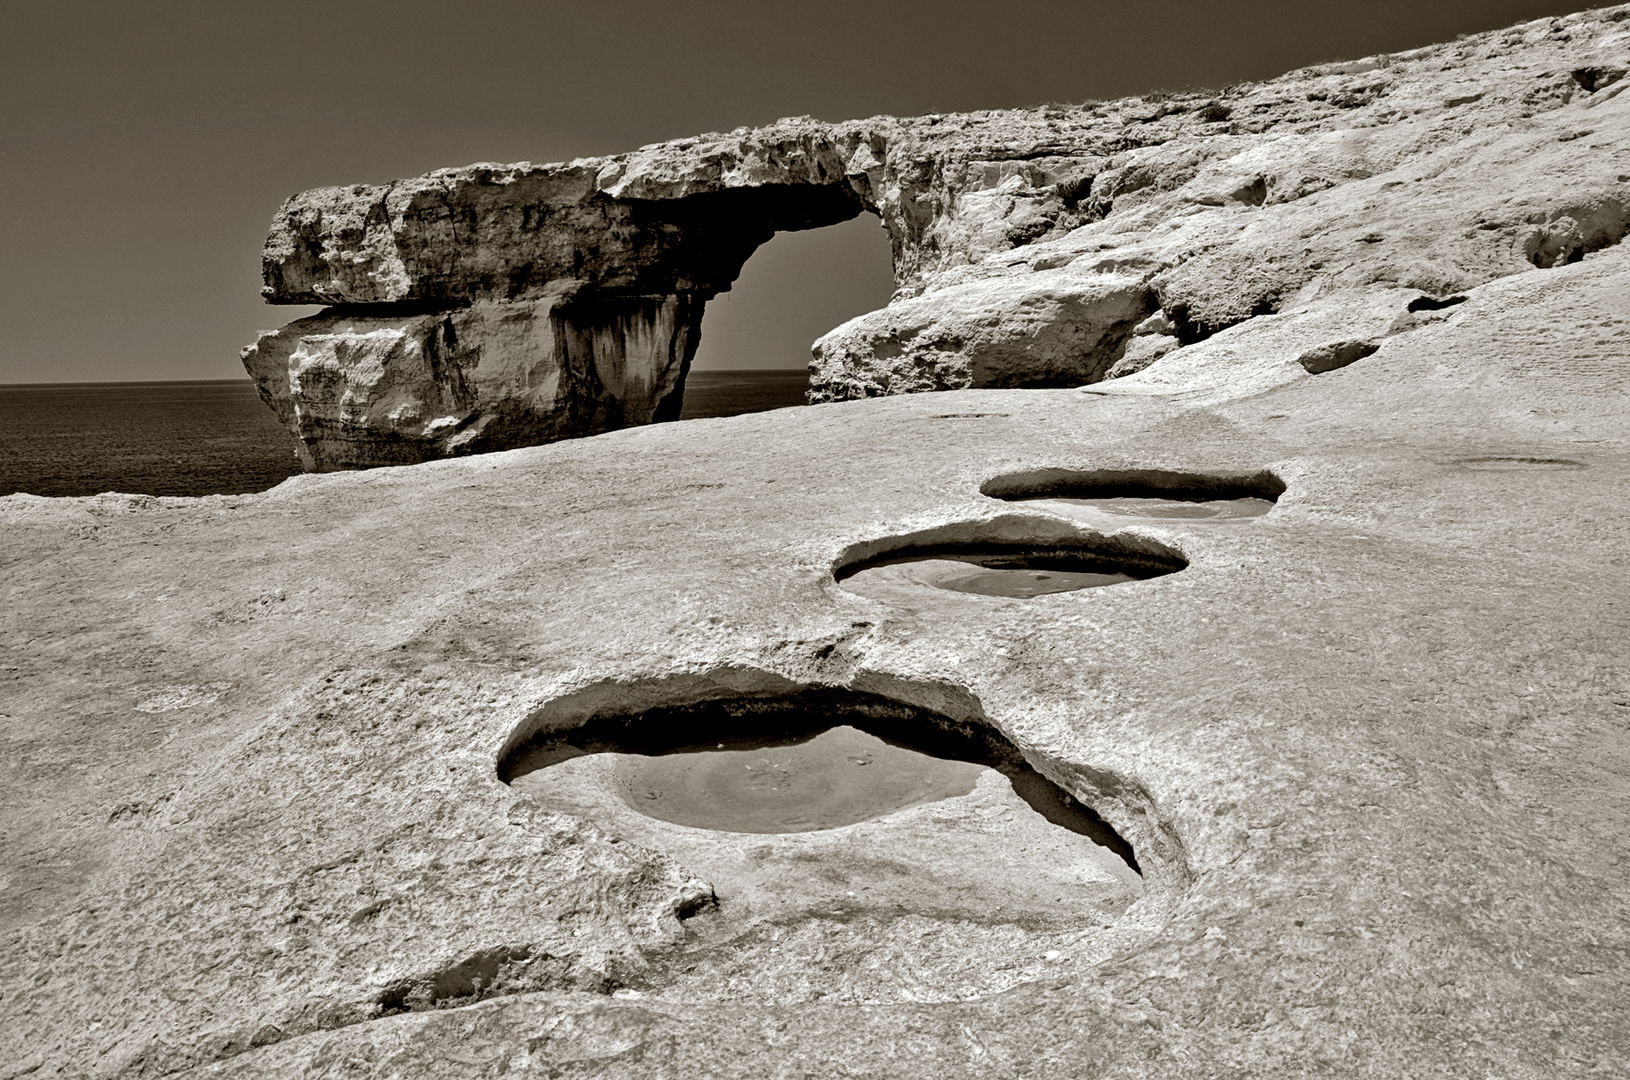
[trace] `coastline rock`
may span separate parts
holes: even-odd
[[[890,236],[898,292],[888,307],[844,324],[815,343],[809,395],[811,402],[950,388],[1078,386],[1161,366],[1149,346],[1127,343],[1134,323],[1159,308],[1182,345],[1325,298],[1389,287],[1445,295],[1517,273],[1554,268],[1620,242],[1630,221],[1627,81],[1615,77],[1630,39],[1622,8],[1530,23],[1394,55],[1317,66],[1216,94],[1156,94],[1117,102],[830,123],[801,118],[649,146],[632,153],[555,165],[475,165],[382,185],[319,189],[293,197],[279,212],[265,245],[263,292],[271,303],[340,303],[351,316],[368,307],[411,304],[416,315],[448,314],[465,305],[571,295],[584,306],[639,299],[686,310],[691,327],[669,354],[604,352],[595,362],[626,371],[632,397],[611,410],[562,398],[540,413],[521,376],[483,381],[466,414],[531,416],[472,443],[425,435],[344,402],[382,397],[364,367],[298,403],[268,357],[252,361],[262,393],[303,440],[308,416],[343,414],[353,419],[307,445],[308,468],[346,467],[451,454],[604,431],[669,415],[664,399],[678,400],[706,301],[731,285],[748,256],[778,231],[815,228],[872,212]],[[530,363],[475,327],[469,343],[492,365]],[[562,311],[566,333],[596,330]]]
[[[861,213],[861,200],[845,184],[792,183],[800,169],[821,175],[831,164],[804,152],[810,134],[794,121],[778,140],[768,133],[727,161],[715,153],[691,176],[661,155],[631,175],[622,159],[557,166],[474,166],[387,185],[316,189],[287,200],[265,244],[263,293],[272,303],[324,303],[336,306],[263,337],[241,355],[261,394],[299,441],[298,455],[308,472],[396,464],[535,444],[677,418],[706,300],[731,284],[748,256],[777,231],[835,224]]]
[[[701,306],[682,294],[584,302],[574,297],[502,302],[484,300],[445,312],[393,316],[376,307],[332,309],[263,335],[242,357],[264,400],[298,439],[297,453],[308,472],[417,462],[430,459],[542,443],[582,434],[678,418],[684,372],[697,340]]]

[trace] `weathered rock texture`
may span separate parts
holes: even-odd
[[[1432,298],[1390,280],[1343,287],[1183,344],[1192,321],[1152,315],[1134,328],[1164,354],[1140,371],[1080,389],[956,390],[647,428],[411,468],[297,478],[257,496],[0,500],[0,1078],[772,1077],[1389,1078],[1600,1080],[1630,1061],[1630,587],[1630,245],[1583,251]],[[593,776],[523,792],[499,779],[507,747],[567,721],[804,687],[875,694],[960,722],[989,724],[1132,843],[1144,878],[1129,908],[1061,859],[1041,871],[1004,851],[1024,830],[999,786],[830,833],[720,839],[645,817]],[[1186,569],[1147,581],[1019,601],[929,589],[883,601],[843,589],[833,570],[905,543],[1154,544],[1182,555]],[[1286,485],[1270,514],[1234,525],[1136,525],[1106,538],[1086,523],[980,493],[996,477],[1258,476],[1264,469]],[[1625,96],[1601,74],[1569,75],[1580,91],[1542,121],[1626,176]],[[1623,9],[1512,30],[1540,51],[1605,41],[1626,25]],[[1565,228],[1510,211],[1510,234],[1586,235],[1584,210]],[[1490,192],[1545,156],[1481,158]],[[1495,34],[1460,44],[1471,59],[1507,40]]]
[[[1345,310],[1254,320],[1194,347],[1223,381],[1187,395],[971,390],[876,399],[622,432],[409,468],[298,478],[260,496],[0,500],[0,733],[0,1077],[552,1077],[1026,1077],[1298,1080],[1323,1076],[1600,1080],[1630,1061],[1630,585],[1630,245],[1550,270],[1502,277],[1440,311],[1377,310],[1373,318],[1424,320],[1350,366],[1310,376],[1296,359],[1321,345],[1359,339]],[[642,817],[610,788],[542,791],[557,807],[499,781],[505,747],[546,722],[804,685],[857,689],[992,724],[1132,842],[1145,875],[1142,899],[1118,911],[1063,861],[1041,873],[1000,847],[1014,829],[998,798],[950,800],[832,833],[719,838]],[[929,589],[904,604],[865,599],[833,580],[832,567],[915,536],[1056,542],[1089,527],[979,492],[992,478],[1059,471],[1251,474],[1264,468],[1288,485],[1271,514],[1235,525],[1139,527],[1125,535],[1182,551],[1188,568],[1150,581],[1018,602]],[[1250,363],[1296,374],[1256,393]]]
[[[1534,23],[1396,55],[1304,69],[1267,83],[1109,103],[828,124],[801,118],[560,165],[469,166],[387,185],[311,191],[285,204],[266,244],[266,296],[274,302],[415,307],[362,324],[294,323],[245,353],[266,398],[304,442],[308,467],[380,463],[527,443],[673,416],[706,300],[731,285],[748,255],[778,230],[818,227],[871,211],[891,237],[898,292],[888,307],[838,327],[814,345],[811,401],[955,388],[1073,386],[1140,371],[1171,352],[1254,318],[1393,289],[1443,296],[1513,273],[1562,264],[1621,240],[1630,221],[1630,163],[1624,156],[1630,25],[1618,11]],[[460,353],[439,352],[428,329],[469,303],[506,304],[502,318],[464,316]],[[1132,341],[1132,328],[1159,310],[1170,323],[1169,345]],[[554,338],[597,338],[599,350],[543,345]],[[386,372],[386,356],[404,356],[411,373]]]

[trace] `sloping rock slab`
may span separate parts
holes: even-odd
[[[506,453],[294,480],[259,496],[0,500],[7,603],[0,607],[0,705],[8,754],[0,822],[0,1062],[27,1076],[706,1075],[947,1075],[1543,1078],[1613,1076],[1630,1053],[1630,863],[1620,854],[1630,825],[1630,626],[1623,564],[1630,502],[1630,252],[1621,245],[1551,269],[1495,279],[1344,369],[1309,376],[1294,359],[1317,345],[1359,337],[1346,310],[1317,308],[1271,322],[1286,379],[1240,392],[1097,395],[1071,389],[936,392],[633,430]],[[946,874],[899,874],[886,848],[846,848],[863,867],[732,846],[740,887],[697,871],[704,839],[679,841],[631,809],[552,810],[498,779],[505,749],[569,706],[589,713],[814,686],[843,687],[992,726],[1133,844],[1144,877],[1139,902],[1114,912],[1058,874],[1023,879],[984,845],[998,800],[913,808]],[[1287,485],[1271,513],[1240,529],[1135,524],[1117,541],[1180,551],[1182,574],[1020,601],[930,589],[906,607],[845,592],[831,572],[856,554],[924,535],[1096,536],[1081,524],[979,494],[991,478],[1043,472],[1244,476],[1267,470]],[[754,892],[751,866],[797,870],[798,889]],[[856,884],[888,878],[884,902]]]

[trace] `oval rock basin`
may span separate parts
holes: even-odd
[[[1236,524],[1269,513],[1285,489],[1283,481],[1266,471],[1249,474],[1213,475],[1152,470],[1086,473],[1063,470],[1043,470],[994,478],[980,488],[986,496],[1082,520],[1108,532],[1129,524],[1181,525],[1217,525]]]
[[[1002,733],[982,722],[963,722],[880,695],[835,688],[810,688],[617,713],[577,714],[518,743],[499,762],[499,775],[539,809],[587,821],[638,847],[662,852],[712,886],[717,903],[687,915],[681,950],[647,977],[647,992],[682,1002],[702,993],[744,1001],[855,1003],[960,1001],[1088,967],[1143,940],[1173,897],[1161,884],[1150,894],[1131,847],[1088,808],[1035,769]],[[813,967],[804,960],[813,950],[826,960]]]
[[[1130,583],[1175,572],[1183,567],[1182,561],[1129,552],[1112,554],[1080,549],[966,544],[906,548],[839,569],[835,575],[847,590],[877,599],[896,600],[901,589],[909,590],[927,587],[982,596],[1027,599],[1051,594]]]
[[[824,696],[715,704],[710,707],[653,711],[626,718],[606,718],[535,739],[509,759],[504,770],[510,783],[528,790],[547,783],[546,771],[587,755],[605,755],[617,795],[637,812],[679,825],[730,832],[775,834],[839,828],[916,806],[971,794],[984,773],[1000,773],[1020,799],[1048,821],[1111,849],[1135,869],[1131,848],[1096,815],[1031,767],[1013,746],[995,732],[936,718],[864,694],[835,702]]]

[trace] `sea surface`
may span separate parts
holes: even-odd
[[[246,493],[266,490],[299,471],[291,438],[246,379],[214,381],[27,385],[0,385],[0,496],[21,492],[45,496],[80,496],[111,492],[173,496]],[[681,421],[735,415],[803,405],[807,373],[796,370],[693,371],[688,376]]]

